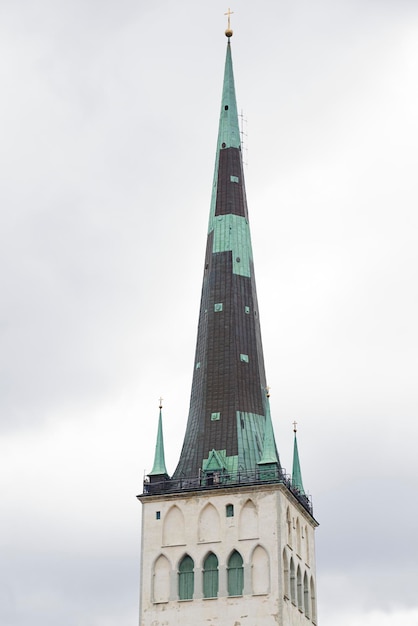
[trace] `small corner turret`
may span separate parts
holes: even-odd
[[[147,476],[149,477],[150,483],[161,482],[169,479],[165,463],[164,445],[162,423],[162,398],[160,398],[159,405],[159,414],[157,434],[153,467],[151,471]]]
[[[292,473],[292,487],[298,491],[301,495],[305,495],[302,479],[298,449],[297,438],[297,423],[296,420],[293,424],[294,438],[293,462]]]

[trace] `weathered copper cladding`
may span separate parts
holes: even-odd
[[[188,421],[181,455],[173,479],[196,478],[209,466],[213,468],[213,454],[226,472],[255,472],[262,456],[269,402],[266,397],[266,383],[247,208],[230,46],[228,42],[226,60],[211,212],[205,262],[198,331],[194,372]]]
[[[248,218],[244,184],[243,170],[241,156],[241,151],[237,148],[232,147],[221,149],[219,156],[218,179],[216,205],[215,216],[232,214]],[[241,184],[231,181],[231,177],[243,182]]]

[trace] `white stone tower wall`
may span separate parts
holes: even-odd
[[[311,588],[316,589],[315,573],[314,530],[316,523],[284,486],[279,484],[261,484],[232,490],[224,488],[181,495],[143,496],[143,519],[141,569],[141,605],[142,626],[195,626],[203,621],[209,625],[290,626],[316,622],[315,593],[310,593]],[[242,596],[228,597],[227,566],[229,557],[235,549],[243,557],[244,585]],[[192,600],[178,600],[178,569],[180,561],[187,554],[194,560],[194,593]],[[203,562],[210,551],[218,557],[219,589],[217,598],[203,598]],[[290,564],[292,560],[295,578],[294,589],[292,594]],[[227,505],[233,505],[233,516],[227,517]],[[306,597],[306,581],[309,586],[309,593]]]

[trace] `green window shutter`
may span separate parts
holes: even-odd
[[[240,554],[235,550],[231,555],[228,562],[228,596],[241,596],[243,593],[244,576],[243,575],[243,560]]]
[[[211,553],[207,556],[204,562],[203,577],[203,592],[205,598],[213,598],[217,597],[218,593],[218,560],[215,554]]]
[[[180,600],[188,600],[193,598],[194,586],[194,564],[193,560],[190,556],[186,555],[182,560],[179,566],[178,579],[178,594]]]

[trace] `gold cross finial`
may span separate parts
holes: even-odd
[[[293,430],[295,434],[297,431],[297,423],[295,420],[293,423]]]
[[[163,399],[161,396],[159,399],[159,408],[162,409],[162,405]]]
[[[227,28],[225,32],[225,35],[229,38],[233,35],[233,31],[230,26],[230,17],[234,12],[231,11],[229,7],[228,10],[224,15],[226,15],[228,18],[228,24]]]

